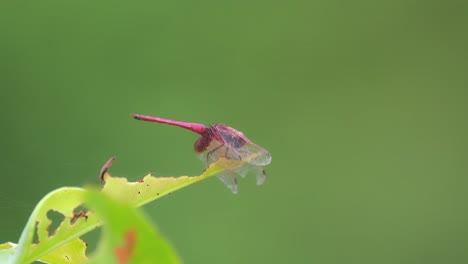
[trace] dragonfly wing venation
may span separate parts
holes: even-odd
[[[262,166],[268,165],[271,161],[271,155],[269,152],[255,144],[251,142],[248,142],[242,147],[234,150],[238,155],[242,157],[242,160],[244,160],[249,163],[253,165]]]
[[[238,189],[236,174],[238,174],[244,177],[248,172],[252,171],[256,176],[256,181],[257,185],[261,185],[265,182],[266,178],[265,171],[264,173],[263,167],[251,165],[252,164],[245,164],[245,165],[232,170],[228,169],[216,175],[233,193],[237,193]]]
[[[228,160],[241,160],[242,158],[240,155],[235,152],[228,146],[216,140],[212,140],[212,141],[205,151],[202,151],[204,152],[198,154],[198,157],[208,166],[212,163],[216,162],[217,161],[222,157],[226,158]]]
[[[236,177],[234,173],[230,170],[226,170],[216,175],[232,192],[236,194],[238,191],[238,186]]]
[[[266,180],[266,174],[264,169],[262,168],[264,167],[256,167],[257,171],[256,169],[256,181],[257,185],[262,185]]]
[[[266,178],[266,175],[264,170],[262,166],[258,166],[247,163],[244,164],[244,165],[233,169],[233,171],[243,177],[244,177],[250,172],[254,173],[256,175],[256,179],[257,185],[261,185],[265,182]]]
[[[268,165],[271,161],[271,154],[267,151],[259,146],[253,143],[241,132],[229,127],[222,125],[218,125],[214,127],[213,134],[216,139],[223,144],[233,152],[236,154],[231,158],[242,160],[254,165],[261,166]]]

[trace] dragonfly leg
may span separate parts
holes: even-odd
[[[216,151],[224,145],[220,145],[216,147],[208,152],[206,158],[206,163],[208,163],[210,155],[214,153]]]

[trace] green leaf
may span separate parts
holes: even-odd
[[[141,206],[164,196],[189,185],[202,180],[219,173],[229,168],[239,167],[246,162],[235,160],[228,160],[224,158],[220,158],[217,162],[213,163],[199,176],[162,177],[156,177],[149,174],[136,182],[128,182],[127,178],[114,177],[110,176],[107,172],[104,176],[105,182],[102,192],[107,194],[117,200],[124,201],[136,206]]]
[[[67,263],[79,263],[86,256],[78,257],[76,252],[81,252],[82,244],[76,242],[78,237],[100,226],[103,222],[92,211],[80,216],[73,210],[83,204],[86,191],[82,188],[70,187],[65,187],[53,191],[45,196],[38,204],[31,215],[22,233],[18,246],[14,249],[15,253],[12,259],[12,263],[29,263],[40,259],[45,261],[49,258],[64,258],[73,256],[73,261]],[[106,172],[104,176],[105,182],[102,192],[117,200],[125,202],[133,206],[141,206],[170,193],[219,173],[227,169],[238,167],[246,162],[222,159],[212,164],[199,176],[163,177],[145,176],[142,180],[135,182],[130,182],[125,178],[112,177]],[[48,230],[52,222],[47,215],[49,211],[61,214],[64,218],[51,236]],[[36,233],[38,240],[32,241]]]
[[[70,221],[75,217],[74,209],[83,204],[85,190],[81,188],[65,187],[53,191],[43,198],[36,207],[30,217],[22,234],[15,253],[14,263],[29,263],[39,259],[49,253],[70,241],[91,230],[100,223],[99,219],[91,214],[88,219],[80,218],[74,222]],[[55,231],[55,233],[49,236],[48,228],[52,222],[47,215],[50,210],[59,213],[65,217]],[[32,241],[36,230],[38,241]]]
[[[90,263],[168,263],[168,264],[180,262],[171,247],[155,230],[141,213],[131,205],[116,201],[101,193],[93,191],[89,191],[86,195],[87,204],[91,207],[104,222],[102,238],[95,255]]]
[[[15,249],[17,245],[13,243],[9,242],[5,242],[7,243],[0,244],[0,263],[11,263],[13,258]]]
[[[76,238],[54,250],[50,253],[40,258],[39,261],[46,263],[61,264],[80,263],[84,263],[87,259],[85,253],[87,245],[80,238]]]

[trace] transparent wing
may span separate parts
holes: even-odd
[[[257,185],[261,185],[265,182],[266,178],[266,173],[263,167],[257,166],[254,169],[254,171],[256,175],[256,181]]]
[[[247,142],[243,147],[237,149],[233,149],[233,152],[237,153],[238,155],[242,157],[242,159],[249,163],[253,165],[262,166],[268,165],[271,161],[271,154],[267,151],[259,146],[251,142]]]
[[[227,170],[223,172],[216,175],[232,192],[236,194],[238,192],[238,188],[237,181],[235,174],[231,171],[229,170]]]
[[[245,177],[249,172],[253,172],[256,176],[256,179],[257,185],[261,185],[265,182],[266,178],[266,174],[264,169],[262,168],[264,167],[253,165],[248,163],[244,164],[244,165],[234,169],[232,170],[237,174],[238,174],[243,177]]]
[[[257,185],[261,185],[265,182],[266,178],[265,172],[263,167],[251,165],[252,164],[245,163],[245,165],[237,168],[233,170],[226,170],[216,175],[233,193],[238,193],[238,186],[236,174],[240,175],[243,177],[249,172],[253,172],[256,176],[256,181]]]
[[[213,139],[210,143],[206,150],[201,153],[198,153],[197,155],[201,161],[205,163],[206,166],[208,166],[212,163],[217,161],[220,157],[224,157],[227,159],[238,159],[236,154],[231,151],[229,147],[219,141],[215,139]]]
[[[240,160],[244,160],[249,163],[255,165],[259,166],[263,166],[268,165],[271,161],[271,154],[267,151],[261,147],[253,143],[241,132],[229,127],[223,125],[219,125],[214,128],[214,135],[222,145],[223,143],[227,149],[225,154],[227,158],[231,158]]]

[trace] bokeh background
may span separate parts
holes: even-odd
[[[62,186],[97,185],[100,166],[111,156],[117,156],[110,173],[136,180],[148,172],[164,175],[197,175],[205,168],[192,152],[196,134],[174,127],[134,121],[129,113],[142,113],[191,122],[229,124],[272,153],[273,161],[267,168],[268,178],[265,185],[257,187],[253,176],[240,180],[239,195],[233,195],[216,177],[188,187],[142,208],[188,263],[468,263],[468,124],[467,120],[468,102],[468,10],[466,1],[300,1],[89,1],[21,1],[5,0],[0,2],[0,104],[1,126],[0,241],[16,241],[34,206],[49,191]],[[87,236],[91,246],[99,233]]]

